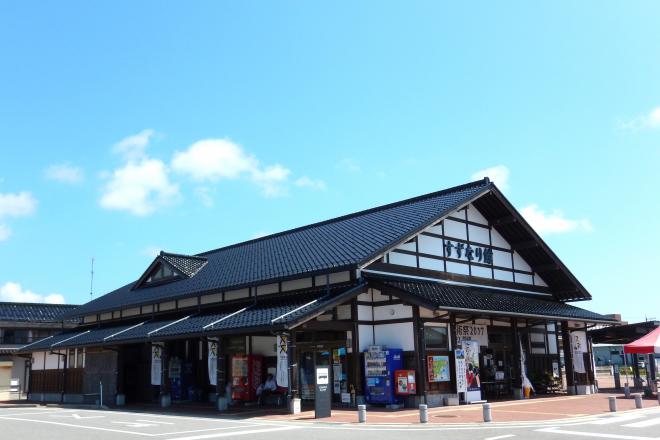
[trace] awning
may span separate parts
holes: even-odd
[[[237,305],[220,313],[188,314],[175,319],[163,320],[152,320],[123,325],[65,332],[22,347],[20,352],[32,352],[74,347],[112,345],[173,339],[188,337],[197,337],[264,331],[284,331],[294,328],[360,293],[364,289],[365,283],[353,285],[346,285],[327,290],[322,288],[314,289],[303,294],[277,295],[254,302]]]
[[[456,285],[438,281],[417,281],[413,279],[394,277],[368,275],[369,284],[380,287],[385,294],[389,293],[422,306],[438,309],[493,316],[526,317],[536,317],[548,319],[562,319],[592,322],[615,323],[611,318],[555,300],[542,298],[534,295],[500,289],[493,289],[477,287]]]
[[[646,335],[628,344],[624,345],[624,353],[629,354],[660,354],[660,327],[658,327]]]

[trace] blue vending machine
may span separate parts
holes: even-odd
[[[395,395],[395,390],[394,371],[399,370],[403,368],[403,350],[399,349],[385,349],[380,346],[371,346],[365,353],[365,372],[366,400],[368,403],[391,404],[400,403],[400,398]]]

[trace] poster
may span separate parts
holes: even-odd
[[[151,372],[151,385],[161,385],[162,361],[162,352],[164,347],[163,343],[153,343],[152,346]]]
[[[209,338],[208,343],[208,367],[209,383],[212,385],[217,385],[217,363],[218,355],[219,341],[215,338]]]
[[[465,355],[465,374],[467,387],[467,391],[480,391],[479,360],[479,342],[472,340],[470,341],[463,341],[462,344]]]
[[[445,382],[450,381],[449,358],[448,356],[427,356],[427,366],[428,376],[429,382]]]
[[[288,368],[288,335],[284,334],[278,334],[276,337],[277,361],[276,382],[278,387],[284,388],[288,388],[289,384],[288,383],[289,379]]]
[[[463,393],[467,392],[467,385],[465,357],[465,353],[463,349],[454,349],[455,357],[456,380],[457,388],[457,393]]]
[[[457,344],[461,344],[464,341],[477,341],[479,344],[479,346],[488,346],[488,338],[487,327],[486,325],[466,324],[458,324],[455,326],[456,330],[456,338]]]

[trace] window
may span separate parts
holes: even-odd
[[[83,368],[85,363],[85,349],[83,348],[78,348],[80,349],[76,349],[77,353],[76,366],[76,368]]]
[[[435,326],[425,325],[424,330],[424,338],[425,348],[428,350],[449,350],[449,345],[448,328],[445,326]]]
[[[166,279],[171,278],[178,276],[178,274],[170,267],[166,265],[162,264],[158,264],[150,274],[148,278],[146,279],[145,283],[147,284]]]

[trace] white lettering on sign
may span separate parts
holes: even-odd
[[[486,325],[466,324],[457,324],[455,329],[456,335],[457,344],[461,344],[461,342],[466,341],[478,341],[480,346],[488,346],[488,340],[487,327]]]
[[[316,372],[317,374],[317,385],[327,385],[329,382],[329,369],[327,368],[317,368]]]

